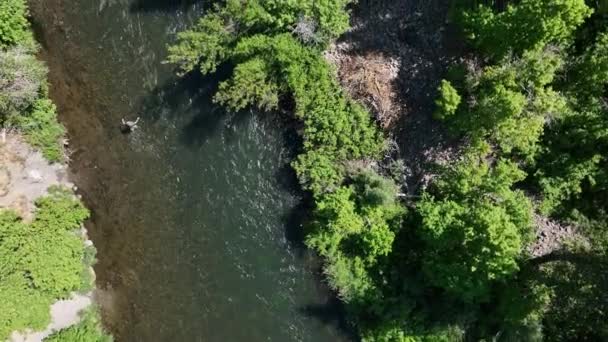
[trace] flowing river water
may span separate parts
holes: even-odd
[[[104,323],[118,341],[345,341],[341,311],[322,284],[318,262],[302,245],[302,198],[288,163],[294,156],[298,140],[290,123],[277,114],[227,113],[211,103],[210,98],[218,81],[212,78],[191,77],[180,81],[175,77],[171,66],[161,63],[166,57],[166,45],[174,39],[175,33],[189,26],[203,11],[204,2],[190,0],[31,0],[32,21],[50,71],[50,93],[69,132],[73,177],[93,215],[87,227],[98,250],[97,282]],[[129,135],[120,134],[120,118],[133,119],[140,116],[140,129]]]

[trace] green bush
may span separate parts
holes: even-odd
[[[546,122],[563,116],[568,110],[568,103],[564,96],[553,89],[551,84],[556,74],[563,66],[561,54],[551,49],[525,52],[521,58],[514,59],[506,58],[498,65],[487,66],[480,72],[473,72],[466,77],[462,93],[470,100],[460,106],[454,105],[458,95],[449,83],[442,85],[440,97],[438,101],[440,112],[438,116],[450,124],[453,130],[472,138],[475,142],[488,141],[497,145],[504,154],[519,154],[531,161],[538,152],[540,139]]]
[[[317,200],[311,232],[307,236],[307,245],[315,250],[326,259],[325,272],[329,279],[330,284],[345,302],[360,301],[370,297],[374,297],[377,285],[370,274],[381,257],[386,256],[391,252],[395,234],[400,228],[403,209],[392,201],[388,203],[369,202],[367,194],[358,192],[355,187],[341,187],[334,192],[324,195]],[[369,183],[362,186],[370,188]]]
[[[49,188],[49,195],[41,198],[36,203],[37,207],[35,220],[28,224],[24,223],[11,211],[0,211],[0,304],[0,339],[5,339],[13,331],[27,328],[38,329],[44,328],[50,320],[49,307],[55,300],[66,297],[70,292],[79,290],[82,286],[83,268],[88,271],[89,265],[84,265],[84,248],[82,239],[77,231],[88,216],[88,212],[80,202],[68,190],[60,188]]]
[[[5,127],[15,125],[20,116],[26,115],[28,108],[41,96],[41,91],[46,85],[47,68],[35,58],[35,52],[23,46],[14,46],[5,51],[0,49],[0,123]]]
[[[523,0],[514,5],[509,5],[506,11],[496,13],[489,6],[481,5],[472,10],[464,11],[461,19],[464,27],[472,43],[486,54],[497,59],[505,57],[510,50],[519,55],[525,51],[542,49],[549,44],[566,44],[571,40],[573,32],[594,12],[586,5],[584,0]]]
[[[43,154],[46,159],[52,162],[57,162],[62,160],[63,156],[63,150],[61,141],[65,134],[65,129],[57,120],[56,106],[48,99],[37,99],[34,103],[30,113],[28,115],[20,116],[18,124],[28,143],[32,146],[39,149]]]
[[[29,24],[26,19],[27,11],[27,6],[24,0],[3,0],[0,4],[0,49],[14,45],[26,39],[29,35]]]
[[[194,27],[178,34],[178,40],[176,44],[169,47],[169,53],[168,62],[176,64],[182,73],[197,69],[203,74],[215,72],[218,65],[229,60],[234,50],[234,46],[240,38],[260,34],[271,36],[284,33],[300,33],[300,41],[317,43],[323,45],[344,32],[349,26],[349,19],[346,7],[352,0],[317,1],[311,0],[296,1],[258,0],[243,2],[239,0],[227,0],[223,6],[217,5],[208,13],[202,17]]]
[[[437,107],[434,116],[438,119],[445,119],[455,114],[461,102],[461,98],[457,91],[448,80],[442,80],[441,84],[438,90],[439,92],[439,96],[435,103]]]
[[[473,156],[467,158],[446,172],[436,184],[433,192],[425,194],[417,206],[417,211],[421,218],[421,226],[418,232],[426,245],[426,251],[423,269],[430,282],[436,286],[441,287],[467,301],[488,301],[492,283],[508,280],[518,269],[518,260],[524,243],[529,239],[532,225],[532,205],[522,192],[511,190],[512,185],[524,178],[525,174],[512,163],[500,160],[495,168]]]

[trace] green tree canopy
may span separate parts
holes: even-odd
[[[465,29],[474,45],[487,54],[497,59],[503,58],[510,51],[520,54],[525,51],[542,49],[549,44],[560,44],[567,43],[571,38],[574,31],[592,14],[592,10],[586,5],[584,0],[523,0],[513,4],[509,4],[506,11],[496,13],[492,8],[485,5],[481,5],[474,9],[463,12],[462,18]]]
[[[494,282],[506,280],[518,270],[518,262],[523,244],[531,229],[531,205],[522,192],[510,189],[514,183],[523,179],[526,175],[514,165],[506,161],[499,161],[495,167],[491,167],[487,162],[478,160],[474,157],[469,157],[450,170],[437,182],[435,191],[425,194],[416,207],[421,218],[419,233],[423,241],[427,244],[423,269],[431,283],[459,296],[467,301],[487,300],[491,286]]]
[[[0,2],[0,49],[15,45],[29,37],[29,25],[26,18],[27,12],[27,7],[24,0],[4,0]]]

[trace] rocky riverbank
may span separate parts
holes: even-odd
[[[36,200],[43,196],[47,195],[47,189],[54,187],[61,187],[75,190],[74,186],[69,180],[67,174],[67,164],[49,163],[42,154],[29,146],[19,134],[8,134],[4,143],[0,144],[0,208],[13,211],[26,222],[30,222],[35,218]],[[13,333],[10,339],[11,342],[30,342],[41,341],[52,333],[76,324],[80,321],[80,312],[85,310],[92,304],[92,292],[82,293],[73,292],[70,298],[55,302],[50,308],[51,320],[45,329],[40,331],[28,330]],[[83,226],[81,233],[83,240],[83,247],[93,245],[87,237],[86,230]]]

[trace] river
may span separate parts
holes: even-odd
[[[302,245],[303,199],[289,165],[299,141],[287,119],[277,114],[227,113],[209,101],[218,79],[195,77],[177,80],[171,66],[161,63],[166,57],[166,45],[174,39],[175,33],[189,26],[204,11],[202,2],[191,0],[31,0],[33,23],[37,36],[43,47],[42,58],[49,64],[50,94],[69,133],[73,178],[93,216],[86,226],[98,250],[96,266],[98,297],[105,325],[118,341],[346,341],[341,311],[323,284],[318,262]],[[140,116],[140,128],[127,136],[119,131],[121,118],[131,120]]]

